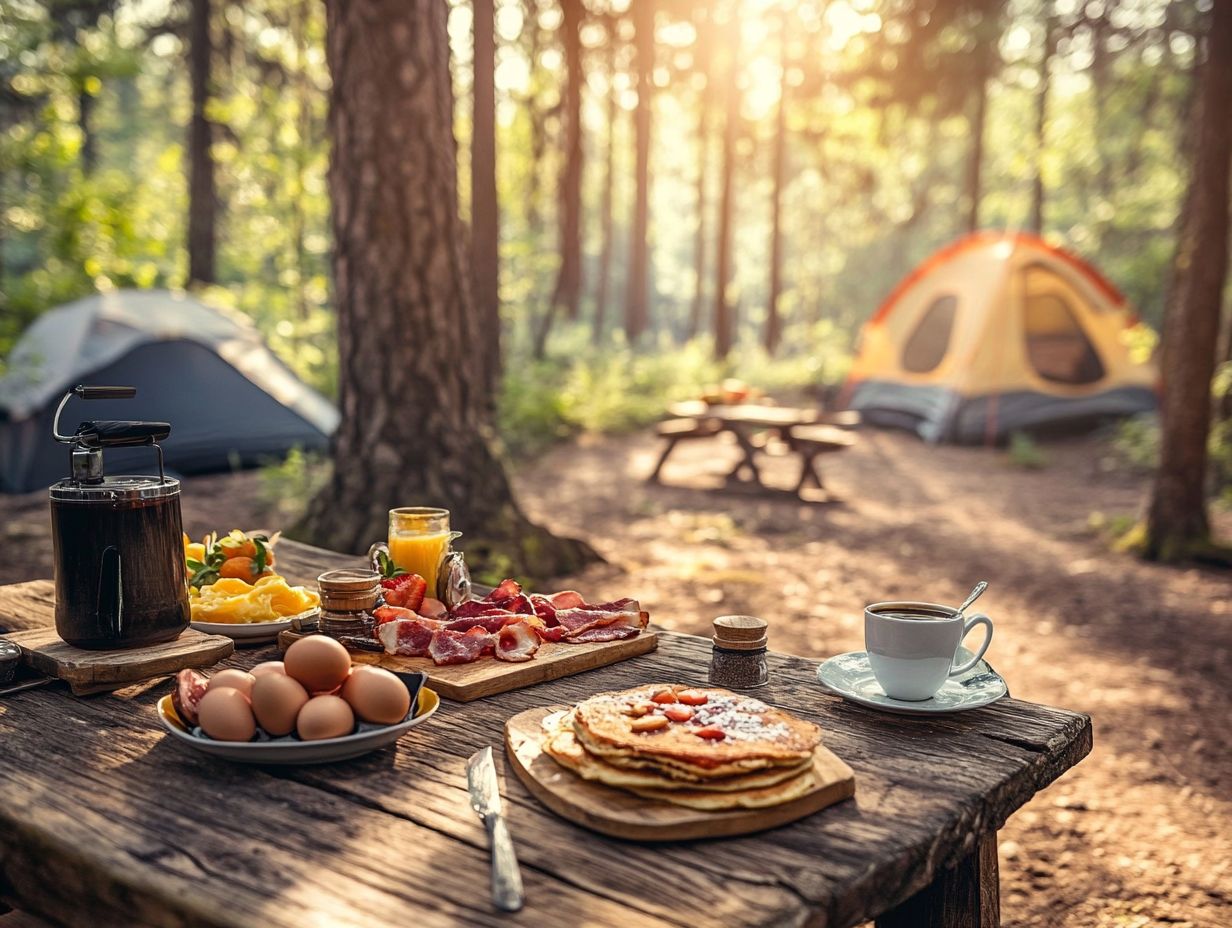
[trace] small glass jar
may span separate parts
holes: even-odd
[[[768,638],[766,621],[752,616],[721,616],[714,620],[713,650],[708,679],[712,685],[735,689],[750,689],[766,685],[769,681],[767,653]]]
[[[330,570],[318,576],[318,587],[321,597],[321,614],[319,631],[336,639],[342,636],[366,636],[371,634],[373,622],[372,612],[375,608],[380,594],[380,575],[371,569],[347,569]]]

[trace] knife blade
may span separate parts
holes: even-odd
[[[504,817],[492,750],[489,746],[471,756],[467,763],[467,780],[472,808],[480,815],[488,832],[492,853],[491,886],[493,904],[503,911],[517,911],[523,906],[524,896],[522,880],[511,837]]]

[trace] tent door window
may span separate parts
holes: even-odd
[[[1084,330],[1072,303],[1055,273],[1039,268],[1031,268],[1027,271],[1023,330],[1028,361],[1039,376],[1051,382],[1076,386],[1088,385],[1102,380],[1106,372],[1098,353]]]
[[[941,363],[947,353],[957,309],[957,298],[949,293],[935,298],[924,313],[904,346],[902,357],[902,366],[906,371],[923,374],[935,370]]]

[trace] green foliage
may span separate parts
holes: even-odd
[[[1010,435],[1008,454],[1008,458],[1011,464],[1019,468],[1036,470],[1045,468],[1048,464],[1048,457],[1035,441],[1027,434],[1023,432],[1015,432]]]
[[[1118,423],[1112,441],[1113,452],[1118,462],[1125,468],[1134,472],[1145,473],[1154,470],[1158,463],[1160,447],[1160,432],[1158,419],[1154,414],[1124,419]]]
[[[774,393],[812,388],[839,382],[849,363],[845,336],[830,324],[820,324],[812,341],[782,359],[772,359],[759,349],[750,351],[722,366],[713,359],[711,342],[701,338],[676,347],[665,337],[655,346],[633,350],[619,338],[607,347],[595,349],[589,342],[589,333],[581,326],[561,331],[552,344],[548,359],[541,361],[514,359],[507,363],[500,405],[500,430],[506,446],[515,459],[556,441],[584,432],[620,433],[642,427],[661,418],[668,403],[698,397],[707,386],[729,377],[739,377],[755,388]]]
[[[302,515],[307,504],[328,482],[330,470],[327,459],[315,452],[306,452],[299,448],[293,448],[283,460],[269,462],[260,469],[261,500],[270,508],[281,524],[291,524]]]

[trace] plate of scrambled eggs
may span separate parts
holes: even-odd
[[[319,594],[300,586],[293,586],[271,569],[274,559],[272,547],[278,537],[248,536],[236,531],[221,539],[211,535],[201,544],[192,544],[185,537],[185,554],[192,580],[190,584],[191,627],[205,633],[226,635],[237,641],[256,643],[274,640],[279,632],[290,627],[293,619],[311,615],[319,609]]]

